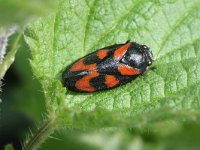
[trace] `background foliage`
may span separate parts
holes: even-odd
[[[51,138],[47,139],[40,149],[49,149],[57,147],[75,149],[81,148],[90,149],[184,149],[197,149],[199,145],[198,143],[199,133],[199,100],[200,88],[199,90],[200,68],[199,60],[200,54],[200,36],[199,32],[200,20],[200,0],[181,0],[163,1],[129,0],[125,1],[113,0],[105,0],[101,1],[89,0],[61,0],[57,8],[49,14],[34,21],[30,21],[24,32],[24,37],[28,47],[22,39],[20,43],[22,46],[16,57],[15,67],[21,80],[20,85],[6,89],[4,99],[17,99],[16,107],[26,112],[30,116],[34,116],[35,120],[41,124],[47,120],[52,128],[58,128]],[[116,43],[122,43],[129,40],[148,45],[152,49],[155,59],[154,65],[157,69],[148,71],[144,77],[140,77],[133,82],[113,90],[88,94],[81,94],[68,91],[61,85],[61,75],[66,66],[78,58],[96,49]],[[27,58],[30,58],[30,51],[31,53],[30,67]],[[41,139],[45,140],[48,136],[48,134]],[[5,19],[1,22],[10,22]],[[29,18],[29,16],[23,18]]]

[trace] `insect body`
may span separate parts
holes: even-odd
[[[79,59],[66,68],[63,74],[63,80],[64,86],[73,91],[86,92],[92,92],[109,89],[125,84],[129,82],[145,72],[152,63],[153,61],[153,56],[151,51],[147,46],[136,43],[129,41],[123,44],[117,44],[107,47],[100,49],[85,56]]]

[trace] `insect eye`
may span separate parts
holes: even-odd
[[[150,65],[152,64],[152,61],[149,61],[147,62],[149,66]]]
[[[142,45],[142,49],[149,49],[146,45]]]

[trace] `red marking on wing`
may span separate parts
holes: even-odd
[[[105,58],[108,54],[108,50],[99,50],[96,55],[97,55],[99,59],[101,59]]]
[[[96,64],[85,65],[83,61],[84,59],[85,58],[81,58],[81,59],[71,66],[70,71],[77,71],[88,70],[92,70],[96,68]]]
[[[119,80],[113,75],[106,75],[105,78],[105,82],[106,86],[110,88],[116,86],[118,83],[119,85]]]
[[[99,74],[96,70],[92,70],[94,71],[90,71],[88,75],[85,76],[76,82],[75,87],[80,90],[82,91],[86,91],[91,92],[95,91],[95,88],[90,84],[90,80],[93,78],[97,77]]]
[[[130,42],[128,42],[128,43],[124,45],[117,49],[114,53],[114,57],[112,57],[118,60],[120,60],[126,52],[132,43]]]
[[[142,73],[138,70],[123,64],[120,64],[118,67],[118,71],[119,71],[121,75],[128,75],[128,76],[141,74]]]

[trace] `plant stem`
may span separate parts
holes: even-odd
[[[24,150],[33,150],[38,148],[43,142],[44,141],[47,139],[49,135],[53,133],[56,128],[56,124],[55,119],[51,120],[47,120],[43,125],[35,134],[24,147]]]

